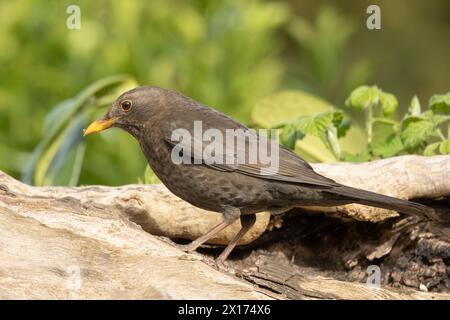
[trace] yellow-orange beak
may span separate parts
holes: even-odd
[[[112,118],[110,119],[99,119],[93,122],[89,125],[87,129],[84,130],[84,136],[85,136],[99,132],[104,130],[112,126],[116,120],[118,118]]]

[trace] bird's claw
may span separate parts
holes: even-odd
[[[223,269],[222,270],[227,268],[224,262],[220,259],[215,259],[214,261],[215,267],[219,270]]]
[[[220,257],[214,260],[214,266],[215,266],[217,270],[224,272],[231,273],[235,273],[235,272],[234,268],[230,267],[227,264],[226,265],[224,260],[220,259]]]
[[[179,245],[179,248],[183,251],[187,253],[192,253],[194,252],[196,248],[192,248],[194,247],[190,244],[186,244],[184,245]]]

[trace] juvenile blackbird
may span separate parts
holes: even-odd
[[[193,251],[239,218],[243,227],[218,258],[218,262],[223,262],[243,236],[255,222],[255,214],[264,211],[278,214],[297,206],[315,205],[320,206],[334,206],[355,203],[394,210],[426,219],[433,209],[416,203],[342,185],[315,172],[309,164],[294,153],[280,146],[278,150],[278,164],[276,172],[265,173],[266,164],[248,160],[251,152],[250,140],[234,149],[224,146],[223,153],[235,159],[242,153],[245,157],[243,161],[208,161],[198,149],[207,147],[208,143],[195,136],[194,121],[201,121],[203,130],[214,129],[226,136],[226,129],[233,129],[248,132],[248,128],[229,117],[177,92],[153,86],[142,86],[131,90],[118,97],[105,116],[89,125],[84,134],[88,135],[112,127],[122,128],[137,139],[150,166],[165,186],[177,196],[197,207],[216,212],[222,213],[224,220],[205,234],[186,246],[186,251]],[[192,152],[182,154],[186,149],[182,149],[179,156],[193,160],[180,163],[173,161],[173,149],[178,146],[193,148]],[[191,134],[189,138],[174,140],[172,135],[176,129],[183,129]],[[257,139],[264,139],[260,134]]]

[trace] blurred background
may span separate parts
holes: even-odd
[[[324,1],[302,0],[277,1],[207,0],[180,1],[174,0],[156,1],[134,0],[96,1],[0,0],[0,170],[33,184],[65,184],[69,185],[96,184],[115,185],[138,182],[143,177],[146,164],[137,144],[130,136],[116,129],[82,140],[81,130],[85,124],[104,112],[105,108],[121,90],[138,84],[155,85],[178,90],[235,118],[248,125],[253,125],[252,111],[260,100],[280,90],[293,89],[311,93],[338,107],[343,107],[345,99],[357,85],[374,84],[395,94],[399,101],[399,112],[406,108],[414,93],[425,102],[434,94],[448,92],[450,83],[450,3],[446,0],[420,1]],[[381,7],[381,30],[366,29],[367,8],[372,3]],[[67,6],[77,4],[81,10],[81,30],[71,30],[66,27]]]

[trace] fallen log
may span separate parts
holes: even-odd
[[[187,254],[158,236],[192,239],[202,234],[220,219],[220,215],[195,208],[173,195],[163,185],[132,185],[120,187],[89,186],[85,187],[34,187],[26,185],[0,172],[0,289],[0,298],[121,298],[126,299],[143,298],[256,299],[279,298],[268,285],[270,292],[262,289],[255,274],[244,276],[245,281],[232,275],[220,272],[203,262],[204,258],[197,254]],[[361,164],[318,164],[314,166],[317,171],[342,183],[407,199],[416,198],[427,198],[436,199],[450,196],[450,156],[440,156],[429,158],[414,156],[407,156]],[[315,294],[298,291],[298,296],[285,295],[282,290],[278,291],[288,298],[402,298],[407,299],[450,298],[449,295],[406,290],[399,292],[390,289],[368,290],[364,284],[352,283],[307,275],[301,278],[301,287],[310,289],[307,283],[314,283]],[[396,214],[385,210],[376,211],[377,218],[373,219],[373,210],[367,207],[351,205],[333,209],[341,215],[365,221],[381,221]],[[268,213],[261,213],[258,218],[258,222],[242,243],[250,243],[264,233],[269,223]],[[228,242],[240,226],[236,225],[218,236],[212,243],[220,244]]]
[[[438,199],[445,198],[450,199],[450,156],[440,156],[428,157],[409,155],[362,163],[329,163],[313,164],[314,170],[343,184],[407,200],[416,199]],[[397,215],[394,211],[354,204],[342,207],[327,209],[320,207],[319,211],[335,212],[344,217],[349,217],[356,220],[378,222]]]

